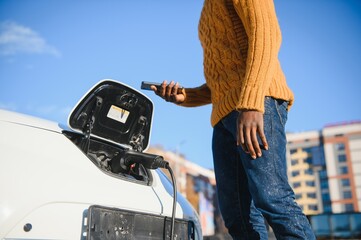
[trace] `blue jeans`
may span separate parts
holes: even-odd
[[[265,224],[265,219],[269,223],[278,239],[304,239],[311,240],[315,238],[307,218],[295,201],[294,193],[288,182],[286,167],[286,146],[285,125],[287,118],[287,101],[266,97],[265,99],[264,130],[270,150],[262,150],[262,157],[253,160],[249,155],[236,145],[237,111],[232,112],[225,117],[214,127],[212,147],[217,185],[217,191],[220,208],[226,226],[233,239],[268,239],[267,230]]]

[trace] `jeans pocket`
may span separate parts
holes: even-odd
[[[288,102],[284,100],[278,99],[274,99],[274,101],[277,112],[279,119],[283,126],[285,126],[287,120],[288,110]]]

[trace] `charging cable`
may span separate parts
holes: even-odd
[[[177,198],[177,193],[176,180],[172,170],[168,163],[166,167],[166,168],[169,172],[172,180],[173,188],[173,206],[172,213],[171,226],[170,239],[173,240],[174,231],[175,219],[176,208]]]

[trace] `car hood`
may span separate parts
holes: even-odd
[[[129,145],[132,149],[141,152],[148,148],[149,143],[153,113],[153,104],[150,99],[138,91],[122,83],[110,79],[106,79],[99,82],[79,101],[70,114],[68,120],[69,127],[75,131],[82,132],[86,137],[94,136],[123,145]]]
[[[18,124],[42,129],[61,133],[63,129],[58,123],[40,118],[20,113],[14,112],[7,110],[0,109],[0,121],[9,122],[16,124]]]

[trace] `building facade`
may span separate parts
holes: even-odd
[[[360,211],[361,205],[361,122],[352,122],[327,126],[319,131],[311,131],[299,133],[287,133],[287,155],[289,179],[290,183],[294,190],[296,195],[296,200],[303,210],[306,215],[312,215],[322,213],[335,213]]]
[[[360,211],[361,207],[361,123],[356,123],[352,124],[348,124],[331,126],[326,127],[321,131],[324,138],[324,145],[328,178],[330,193],[330,197],[332,208],[332,212],[336,213],[345,212]]]
[[[288,142],[287,147],[287,154],[288,176],[290,184],[294,190],[297,203],[300,205],[306,215],[321,213],[328,203],[326,195],[328,194],[327,178],[325,177],[326,173],[325,159],[323,153],[323,145],[321,135],[318,131],[311,131],[295,134],[287,134],[287,138]]]

